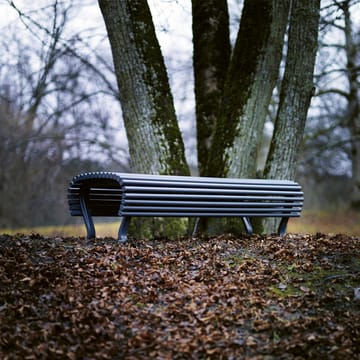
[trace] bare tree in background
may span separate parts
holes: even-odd
[[[321,12],[319,50],[315,77],[316,91],[314,101],[310,110],[305,137],[304,156],[299,170],[308,177],[312,174],[318,186],[332,178],[334,182],[342,181],[349,190],[339,200],[339,207],[355,210],[359,210],[359,168],[360,164],[359,151],[360,138],[359,129],[359,108],[360,28],[357,20],[360,9],[360,0],[345,0],[339,1],[330,0],[322,2],[323,7]],[[333,200],[332,205],[336,204],[334,192],[328,194],[328,198]]]
[[[79,41],[78,37],[67,39],[65,33],[72,8],[54,0],[51,5],[29,15],[16,8],[14,3],[9,4],[18,11],[19,17],[27,30],[25,37],[16,34],[21,33],[17,27],[9,26],[2,36],[0,46],[3,55],[0,61],[0,190],[0,226],[21,226],[63,221],[66,213],[66,186],[74,171],[67,172],[68,168],[79,169],[84,158],[84,148],[93,153],[93,159],[106,159],[106,152],[116,153],[116,146],[111,147],[113,132],[109,123],[109,115],[101,102],[103,98],[103,90],[96,87],[96,83],[86,83],[90,68],[85,66],[87,60],[73,54]],[[78,166],[71,161],[78,158]]]

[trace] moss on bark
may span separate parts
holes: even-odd
[[[180,130],[177,121],[171,92],[164,62],[156,35],[149,7],[146,0],[133,0],[111,1],[99,0],[107,29],[112,50],[125,126],[128,137],[132,168],[138,172],[186,175],[190,173],[186,162],[184,146]]]
[[[208,164],[208,174],[215,176],[225,176],[232,175],[236,172],[230,170],[233,163],[237,161],[236,156],[242,156],[245,164],[250,164],[245,172],[252,172],[246,176],[256,174],[256,153],[262,130],[261,124],[265,120],[266,110],[266,101],[270,101],[271,93],[277,77],[286,22],[286,18],[289,2],[282,2],[280,30],[274,28],[273,24],[277,21],[276,14],[276,2],[272,0],[265,0],[253,1],[249,0],[244,2],[244,6],[238,35],[231,59],[219,112]],[[241,150],[245,153],[239,155],[234,148],[236,138],[242,139],[251,138],[250,146],[246,146]],[[255,116],[254,107],[261,101],[262,97],[266,97],[264,113],[260,119]],[[275,46],[274,39],[276,39],[277,60],[273,64],[267,57],[270,48]],[[265,87],[265,84],[269,84],[266,88],[266,92],[254,91],[255,87]],[[260,126],[254,126],[255,122],[259,122]],[[240,122],[247,122],[243,127]]]
[[[264,176],[271,179],[285,179],[294,180],[297,166],[297,162],[300,151],[307,114],[313,92],[313,75],[317,46],[318,24],[319,18],[320,4],[320,0],[304,0],[300,2],[293,2],[290,20],[289,36],[284,77],[282,82],[279,105],[275,123],[275,127],[269,153],[265,167]],[[270,232],[275,231],[274,221],[264,221],[265,231]]]
[[[210,1],[192,0],[193,26],[193,39],[194,49],[193,56],[196,104],[197,143],[199,175],[203,176],[207,176],[206,167],[209,158],[209,152],[211,140],[215,125],[230,59],[231,50],[229,34],[229,19],[226,0],[212,0]]]

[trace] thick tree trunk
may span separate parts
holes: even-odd
[[[129,145],[131,168],[133,172],[160,174],[189,175],[190,171],[186,162],[183,141],[177,121],[168,79],[164,62],[156,36],[149,7],[146,0],[98,0],[104,18],[112,51],[113,58],[124,122]],[[132,221],[129,232],[135,237],[174,236],[183,235],[186,229],[186,225],[178,219],[166,220],[166,227],[161,219],[141,219],[137,218]]]
[[[320,0],[303,0],[301,1],[293,1],[291,12],[287,54],[284,77],[282,82],[279,105],[275,125],[274,132],[266,165],[264,174],[266,178],[275,179],[294,179],[297,167],[298,156],[302,142],[307,113],[314,90],[313,85],[313,76],[317,45],[318,28],[320,4]],[[265,232],[272,232],[275,230],[273,221],[265,221]]]
[[[229,32],[229,19],[226,0],[211,0],[207,1],[199,0],[192,0],[192,7],[193,29],[193,45],[194,49],[193,58],[195,88],[196,110],[197,138],[198,163],[199,173],[202,177],[208,175],[206,171],[206,166],[208,161],[211,142],[211,136],[214,130],[219,107],[220,101],[229,64],[231,51]]]
[[[146,0],[98,0],[106,26],[111,46],[124,121],[128,139],[132,170],[136,172],[166,174],[189,175],[189,169],[185,159],[183,142],[177,121],[165,66],[155,32],[149,7]]]
[[[296,171],[298,156],[303,136],[307,113],[314,90],[313,85],[313,76],[317,45],[318,26],[319,16],[320,0],[304,0],[293,2],[292,6],[289,32],[288,47],[284,77],[282,82],[279,105],[276,119],[274,132],[264,174],[266,178],[275,179],[294,179]]]
[[[229,69],[219,112],[208,164],[208,174],[216,176],[235,177],[255,177],[257,153],[262,139],[262,133],[268,107],[275,84],[278,76],[287,21],[290,1],[286,0],[281,1],[275,0],[245,0],[242,14],[240,27]]]

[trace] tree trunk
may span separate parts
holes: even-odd
[[[98,0],[106,26],[111,46],[114,64],[119,90],[119,94],[128,141],[132,170],[136,172],[160,174],[171,174],[186,175],[190,173],[186,162],[183,142],[178,125],[164,62],[156,36],[149,7],[146,0]]]
[[[276,119],[274,131],[269,153],[266,164],[264,176],[270,179],[294,179],[297,167],[298,156],[302,142],[307,113],[314,90],[313,85],[313,76],[317,47],[318,25],[319,20],[320,0],[303,0],[301,1],[293,1],[291,12],[287,54],[284,77],[282,82],[279,105]],[[265,221],[265,232],[272,232],[275,230],[270,221]]]
[[[279,105],[276,119],[274,132],[264,174],[266,178],[275,179],[294,179],[296,171],[299,151],[303,136],[307,113],[314,90],[313,85],[313,76],[317,45],[318,26],[320,2],[319,0],[304,0],[302,1],[294,1],[292,5],[289,33],[288,47],[284,77],[282,82]]]
[[[206,167],[209,157],[209,151],[211,143],[211,136],[214,130],[221,97],[228,68],[230,59],[231,50],[229,34],[229,19],[226,0],[212,0],[208,1],[198,0],[192,0],[192,7],[193,29],[193,59],[195,88],[196,110],[197,139],[198,167],[200,176],[207,176]]]
[[[208,174],[214,176],[237,177],[255,177],[257,153],[262,139],[262,133],[268,107],[275,84],[278,76],[287,21],[290,1],[264,0],[245,0],[241,20],[239,32],[231,60],[214,135],[208,165]]]

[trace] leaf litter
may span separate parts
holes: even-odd
[[[175,240],[134,240],[122,246],[110,238],[87,240],[83,238],[48,238],[37,234],[20,235],[0,235],[0,359],[36,359],[41,358],[72,359],[274,359],[359,358],[360,350],[360,242],[358,237],[319,234],[313,235],[290,234],[282,238],[275,236],[246,236],[239,238],[229,235],[193,239],[183,238]]]

